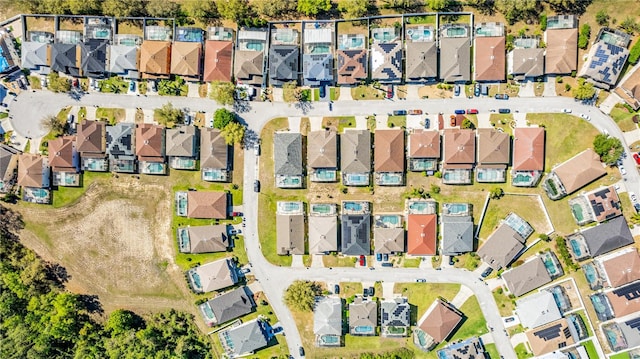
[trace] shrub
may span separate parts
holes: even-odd
[[[541,14],[539,19],[541,31],[545,31],[547,27],[547,15],[543,13],[544,14]]]
[[[586,49],[588,45],[591,33],[591,30],[590,25],[586,23],[582,25],[580,29],[578,43],[578,47],[582,49]]]
[[[637,41],[631,49],[630,51],[629,58],[629,62],[634,65],[638,63],[638,61],[640,58],[640,41]]]

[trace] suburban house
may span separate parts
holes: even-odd
[[[109,158],[109,166],[110,170],[115,172],[134,173],[136,172],[136,157],[134,151],[135,140],[134,133],[134,124],[130,123],[119,123],[115,125],[106,127],[106,151]]]
[[[404,184],[405,164],[405,131],[400,128],[396,129],[380,129],[374,132],[374,141],[375,145],[374,152],[374,160],[375,182],[377,185],[400,186]]]
[[[5,194],[11,192],[16,182],[18,169],[18,159],[20,151],[10,146],[4,144],[0,144],[0,194]]]
[[[412,26],[405,24],[405,38],[406,63],[405,78],[407,82],[429,82],[436,81],[438,77],[438,52],[435,29],[431,26],[426,25]]]
[[[218,333],[222,346],[228,357],[232,358],[245,356],[254,353],[258,350],[268,346],[273,337],[273,330],[267,321],[260,318],[243,323],[237,326],[232,326]]]
[[[441,146],[440,133],[434,130],[412,129],[408,137],[408,145],[409,171],[422,172],[424,171],[433,173],[438,170],[438,165],[441,155]]]
[[[589,258],[593,258],[630,244],[635,243],[627,222],[623,215],[611,220],[572,234],[567,237],[568,247],[573,256],[579,261]]]
[[[539,257],[533,257],[532,259],[519,266],[504,272],[502,276],[510,293],[516,296],[520,296],[551,282],[551,277],[546,269],[544,261]]]
[[[436,244],[437,240],[437,214],[410,214],[407,215],[407,254],[410,255],[420,256],[427,255],[435,255],[437,250]]]
[[[625,75],[625,81],[615,87],[614,92],[636,111],[640,108],[640,71],[638,71],[638,67],[634,67],[629,69]],[[23,50],[25,45],[23,44]]]
[[[261,86],[263,83],[263,75],[264,55],[268,34],[266,29],[253,29],[251,30],[241,30],[237,32],[237,37],[234,61],[234,77],[239,84]]]
[[[69,30],[59,30],[55,32],[55,42],[50,45],[48,56],[51,70],[61,73],[76,77],[80,77],[81,58],[78,45],[82,42],[82,32]]]
[[[176,192],[176,211],[178,216],[191,218],[212,219],[227,219],[228,194],[224,192],[211,192],[189,191],[187,192]]]
[[[271,39],[268,58],[269,62],[269,83],[274,86],[281,86],[288,82],[294,81],[298,84],[299,75],[300,43],[298,30],[291,28],[277,28],[271,30]]]
[[[550,199],[556,200],[572,193],[601,177],[605,175],[606,171],[598,155],[590,148],[565,161],[561,164],[554,167],[544,180],[542,185]]]
[[[573,71],[577,70],[578,50],[578,38],[577,19],[572,15],[560,15],[558,16],[549,16],[547,19],[547,28],[544,34],[544,40],[546,47],[545,62],[546,60],[545,74],[551,74],[562,75],[569,74]]]
[[[140,173],[147,174],[166,174],[165,151],[165,130],[164,126],[157,125],[149,123],[136,124],[136,140],[135,147]]]
[[[345,131],[341,136],[340,146],[341,154],[341,165],[342,181],[345,186],[368,186],[370,183],[371,161],[371,135],[369,130],[356,130],[350,129]]]
[[[217,296],[199,305],[199,309],[207,326],[211,327],[225,323],[253,312],[256,305],[253,300],[253,297],[246,286],[242,286]]]
[[[164,79],[169,78],[171,61],[171,41],[153,41],[145,39],[140,48],[140,65],[139,70],[143,79]]]
[[[139,78],[140,58],[140,47],[142,43],[142,36],[124,34],[115,36],[114,44],[112,44],[108,47],[109,59],[109,72],[113,75],[117,75],[129,79],[135,79]]]
[[[537,293],[532,294],[516,301],[516,313],[518,316],[523,327],[533,329],[557,320],[563,317],[562,316],[552,292],[544,290]]]
[[[445,82],[467,82],[471,80],[470,65],[470,49],[471,45],[470,36],[468,25],[462,24],[448,24],[440,27],[439,36],[440,53],[439,70],[440,79]]]
[[[539,40],[536,38],[519,38],[514,40],[514,49],[507,54],[507,73],[515,79],[520,81],[534,79],[544,75],[545,63],[545,48],[539,48]]]
[[[485,350],[482,340],[477,337],[471,337],[471,338],[453,343],[436,352],[438,358],[447,359],[475,359],[486,358],[490,356]]]
[[[106,123],[102,121],[97,121],[83,120],[77,127],[76,144],[77,150],[81,158],[80,166],[82,170],[86,171],[107,172],[109,165],[106,154]]]
[[[232,29],[223,27],[209,27],[207,30],[207,39],[205,43],[205,52],[203,78],[205,82],[219,81],[226,82],[230,82],[232,78],[233,56],[233,40],[234,32]]]
[[[525,247],[525,239],[517,232],[503,221],[498,227],[487,239],[477,252],[478,256],[486,263],[495,270],[508,267],[515,259]]]
[[[304,206],[302,202],[289,202],[279,201],[277,204],[276,221],[277,241],[277,255],[305,254],[305,227]]]
[[[79,45],[81,56],[81,76],[95,78],[104,78],[107,72],[107,49],[110,41],[102,39],[85,39],[85,41],[80,43]]]
[[[470,129],[446,129],[443,136],[444,144],[443,167],[442,179],[444,184],[470,184],[472,181],[472,173],[475,162],[475,153],[476,139],[475,132]]]
[[[363,80],[366,80],[368,75],[368,67],[366,41],[366,36],[362,34],[341,34],[338,39],[337,62],[337,83],[340,85],[353,85]]]
[[[388,254],[399,254],[405,252],[405,232],[401,215],[385,214],[380,214],[374,216],[374,249],[375,253]]]
[[[571,199],[568,203],[574,218],[579,226],[594,222],[604,222],[616,217],[622,215],[622,209],[619,197],[613,186],[595,189],[587,193],[581,193],[578,197]]]
[[[198,128],[195,126],[178,126],[178,127],[167,129],[165,133],[166,139],[166,154],[168,158],[169,164],[172,169],[185,170],[195,170],[197,167],[197,157],[199,152],[197,146]]]
[[[334,81],[333,73],[334,69],[334,63],[333,50],[335,46],[334,41],[334,22],[328,22],[314,21],[312,22],[303,22],[303,37],[304,43],[302,72],[303,70],[303,84],[306,86],[321,86],[332,85]]]
[[[615,318],[621,318],[640,311],[640,298],[637,294],[640,289],[640,283],[632,283],[627,285],[613,289],[604,293],[613,312]]]
[[[338,143],[338,137],[336,131],[331,129],[315,131],[309,132],[307,138],[308,143],[307,148],[307,166],[309,167],[310,181],[315,182],[336,182],[338,165],[337,159]]]
[[[474,251],[474,240],[473,229],[474,227],[472,217],[469,215],[455,213],[443,214],[441,216],[442,250],[441,254],[452,256]],[[449,204],[449,206],[456,205],[454,204]]]
[[[80,160],[76,145],[75,136],[63,136],[48,142],[49,159],[48,161],[52,171],[52,186],[61,186],[78,187],[81,185]]]
[[[640,255],[636,248],[630,248],[613,253],[611,255],[603,256],[599,261],[610,287],[617,287],[640,280]]]
[[[236,264],[231,258],[225,258],[218,260],[194,267],[187,272],[187,276],[192,290],[196,293],[205,293],[222,289],[232,286],[238,282],[238,277]]]
[[[403,60],[402,43],[400,36],[399,29],[394,27],[386,27],[382,28],[370,28],[372,42],[371,47],[371,79],[383,83],[398,83],[402,81],[402,64]]]
[[[474,80],[479,82],[483,81],[502,82],[506,80],[505,71],[505,54],[506,42],[504,34],[504,25],[501,23],[480,23],[475,26],[474,47]]]
[[[50,72],[50,63],[48,59],[50,48],[54,41],[54,34],[49,32],[41,31],[27,31],[27,38],[22,42],[21,49],[21,67],[28,70],[32,73],[36,73],[45,75]]]
[[[566,318],[562,318],[540,327],[525,332],[527,338],[533,354],[537,356],[557,351],[566,347],[573,345],[578,337],[574,326],[570,324]]]
[[[409,329],[411,325],[410,319],[411,309],[406,297],[398,297],[396,298],[382,301],[380,305],[380,314],[381,336],[386,337],[407,337],[409,333]]]
[[[273,139],[274,143],[274,161],[275,183],[277,188],[302,188],[304,185],[304,170],[302,164],[302,137],[300,133],[295,132],[276,132]]]
[[[418,322],[418,327],[413,330],[413,340],[415,345],[420,349],[424,351],[429,351],[448,338],[463,320],[464,314],[451,304],[440,299],[436,299],[422,316]]]
[[[608,90],[615,86],[625,64],[630,52],[627,48],[631,41],[631,36],[624,32],[606,28],[602,28],[599,32],[597,38],[597,42],[591,47],[587,58],[579,72],[578,75],[585,78],[595,86],[603,89]]]
[[[377,317],[378,311],[377,306],[377,302],[360,296],[356,296],[353,302],[349,304],[349,334],[356,336],[373,336],[377,335],[378,318]]]
[[[338,227],[336,209],[336,205],[328,203],[312,203],[310,206],[310,211],[308,223],[309,247],[309,254],[325,254],[338,251]]]
[[[338,297],[323,297],[317,301],[314,310],[314,317],[313,330],[315,337],[315,345],[318,347],[338,347],[342,345],[342,299]]]
[[[478,148],[477,155],[476,178],[477,182],[506,182],[506,170],[510,162],[511,146],[511,139],[508,133],[498,131],[495,129],[479,129],[476,131]]]
[[[199,38],[196,36],[175,41],[172,45],[171,52],[171,64],[170,68],[171,74],[180,76],[186,80],[195,82],[199,81],[202,73],[202,67],[201,63],[202,55],[202,35]],[[193,33],[193,30],[202,34],[202,29],[189,28],[189,33]],[[185,30],[182,28],[177,28],[177,34]]]
[[[47,157],[31,154],[20,154],[18,157],[18,174],[17,183],[22,189],[22,200],[28,202],[43,204],[49,204],[51,200],[50,183],[50,170]]]
[[[531,127],[521,128],[517,127],[514,129],[513,148],[512,185],[519,187],[532,187],[537,184],[544,170],[545,148],[545,129],[541,127]]]
[[[345,214],[341,215],[341,250],[342,254],[351,256],[368,255],[370,254],[370,241],[371,219],[370,214]]]
[[[217,129],[209,128],[202,128],[200,134],[200,158],[201,178],[205,181],[214,181],[227,182],[229,179],[228,146],[221,131]]]
[[[230,238],[227,227],[226,225],[207,225],[203,226],[193,226],[181,227],[177,229],[177,235],[179,251],[183,253],[190,253],[194,254],[203,253],[221,252],[226,251],[231,247]]]

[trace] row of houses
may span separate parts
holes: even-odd
[[[419,200],[411,199],[406,202],[405,215],[390,213],[371,215],[370,202],[356,201],[343,201],[339,216],[335,204],[329,203],[309,203],[309,216],[305,219],[305,205],[301,202],[278,202],[276,215],[277,231],[277,255],[305,254],[306,242],[308,236],[308,254],[325,254],[337,252],[350,256],[370,255],[373,244],[373,252],[382,254],[435,255],[437,251],[444,255],[454,255],[474,251],[473,221],[471,205],[464,203],[445,203],[440,210],[440,220],[437,214],[437,203],[433,200]],[[440,224],[438,233],[438,220]]]
[[[520,79],[569,74],[577,70],[577,19],[571,15],[549,17],[543,43],[539,38],[516,38],[513,44],[515,48],[507,53],[504,24],[498,23],[462,24],[444,24],[438,28],[428,24],[393,27],[371,27],[364,33],[337,34],[337,22],[329,21],[301,22],[301,31],[292,26],[234,30],[221,27],[211,27],[205,30],[192,27],[144,26],[143,35],[116,33],[115,19],[107,17],[84,17],[84,31],[58,30],[54,33],[29,31],[22,46],[22,67],[38,73],[47,73],[52,70],[70,75],[99,78],[110,75],[117,75],[134,79],[153,79],[179,75],[190,81],[236,81],[243,84],[280,86],[287,82],[295,81],[306,86],[352,85],[368,79],[382,83],[461,82],[498,82],[506,80],[507,75]],[[628,55],[629,35],[605,28],[600,33],[580,74],[600,87],[609,88],[615,84]]]
[[[81,175],[83,171],[134,173],[157,175],[166,174],[169,168],[177,170],[201,170],[202,180],[206,181],[227,182],[230,178],[229,148],[219,130],[208,128],[200,129],[194,126],[181,126],[167,130],[162,126],[146,123],[141,124],[123,123],[108,126],[105,122],[85,120],[78,125],[76,135],[57,138],[48,142],[48,156],[21,154],[7,146],[0,147],[0,173],[2,173],[2,184],[0,190],[5,193],[10,192],[16,184],[23,188],[23,200],[47,204],[50,200],[50,188],[58,186],[82,186]]]
[[[311,182],[337,182],[339,170],[342,183],[347,186],[367,186],[371,184],[372,169],[374,184],[386,186],[404,186],[406,170],[431,173],[441,170],[444,184],[470,184],[474,179],[479,182],[506,182],[507,166],[512,165],[512,185],[517,186],[536,186],[544,170],[545,130],[540,127],[515,128],[513,140],[509,134],[493,129],[446,129],[441,133],[435,130],[411,129],[407,135],[403,129],[379,129],[373,134],[368,130],[345,129],[344,133],[339,134],[333,129],[311,131],[306,138],[306,169],[303,164],[303,136],[296,132],[275,132],[274,137],[274,165],[275,185],[280,188],[303,188],[307,173]]]

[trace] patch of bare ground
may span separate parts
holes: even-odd
[[[56,209],[44,206],[17,205],[27,226],[20,236],[25,244],[45,259],[59,263],[66,268],[70,276],[67,288],[74,292],[98,296],[106,313],[118,308],[124,308],[141,312],[154,312],[173,308],[194,313],[195,309],[190,300],[191,296],[185,282],[183,274],[175,264],[171,229],[171,193],[169,189],[161,185],[138,180],[131,176],[121,176],[117,179],[109,178],[92,184],[84,195],[73,205]]]

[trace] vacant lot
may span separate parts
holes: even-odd
[[[500,222],[511,212],[515,213],[529,223],[534,229],[535,233],[546,233],[552,230],[548,223],[545,216],[544,211],[537,196],[519,195],[506,195],[500,199],[494,200],[490,200],[488,208],[484,218],[480,232],[480,238],[485,239],[490,235]],[[536,238],[533,234],[531,238]],[[476,212],[479,216],[480,211]]]

